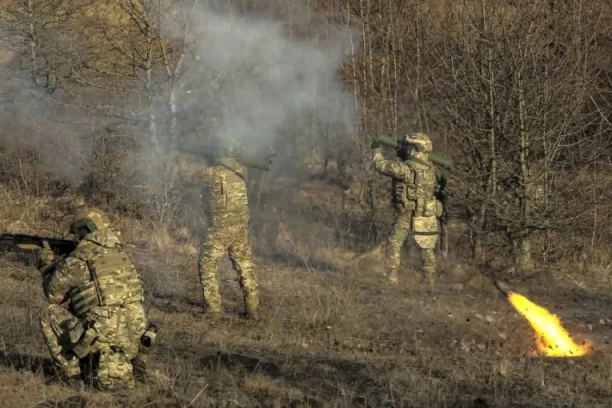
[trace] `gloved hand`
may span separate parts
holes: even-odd
[[[47,241],[43,241],[43,248],[40,249],[39,254],[39,263],[41,267],[51,264],[55,259],[55,255],[49,245]]]
[[[374,139],[369,147],[373,150],[380,148],[381,144],[379,140]]]

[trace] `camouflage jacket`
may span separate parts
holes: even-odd
[[[247,187],[247,175],[245,167],[233,159],[224,158],[216,161],[213,165],[197,171],[189,178],[188,186],[196,186],[201,188],[202,200],[210,227],[249,222],[249,213]]]
[[[94,308],[116,307],[128,304],[142,303],[144,299],[142,285],[140,278],[129,255],[123,250],[120,239],[120,233],[109,228],[91,233],[84,237],[79,243],[77,247],[67,258],[60,262],[53,272],[45,276],[43,282],[43,291],[51,304],[61,304],[67,302],[71,312],[80,317],[84,316]]]
[[[373,156],[374,167],[378,173],[392,178],[392,185],[393,203],[400,206],[405,209],[414,210],[417,201],[436,201],[434,196],[438,181],[438,176],[434,165],[423,155],[415,155],[416,160],[408,160],[404,162],[396,160],[388,160],[383,157],[380,149],[376,149]]]

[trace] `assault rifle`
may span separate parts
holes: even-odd
[[[0,234],[0,250],[7,251],[15,251],[19,250],[26,251],[37,251],[46,248],[50,248],[55,256],[55,260],[50,264],[45,266],[41,272],[45,273],[76,249],[77,243],[73,240],[54,238],[43,237],[23,234]]]

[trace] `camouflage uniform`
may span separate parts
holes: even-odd
[[[81,375],[80,361],[87,357],[92,357],[94,362],[94,382],[102,392],[135,387],[132,360],[137,359],[139,367],[143,367],[147,357],[140,352],[140,341],[147,328],[147,320],[143,306],[143,291],[140,278],[128,254],[123,251],[119,232],[110,228],[104,215],[97,210],[87,210],[76,216],[73,225],[80,240],[76,249],[43,278],[43,291],[49,303],[41,318],[41,329],[46,344],[56,364],[62,368],[66,376],[73,378]],[[90,230],[79,230],[78,221],[89,220]]]
[[[386,261],[385,267],[388,277],[392,283],[397,283],[401,249],[410,232],[413,232],[414,240],[420,251],[423,271],[428,279],[429,283],[433,286],[436,270],[436,260],[434,251],[439,235],[438,217],[442,215],[442,204],[435,199],[434,195],[438,182],[438,176],[434,166],[429,160],[426,154],[432,150],[432,145],[428,136],[418,132],[405,138],[412,144],[419,147],[421,151],[413,150],[406,161],[385,160],[378,146],[373,145],[374,153],[373,159],[375,168],[378,173],[392,178],[393,205],[396,211],[396,221],[387,240]]]
[[[235,145],[225,150],[223,156],[211,160],[211,165],[194,173],[191,177],[185,175],[181,176],[187,183],[201,188],[202,200],[208,223],[208,230],[200,245],[198,268],[207,313],[217,314],[222,311],[221,298],[216,272],[217,264],[227,252],[235,270],[239,276],[239,283],[244,296],[245,314],[254,319],[258,318],[259,299],[256,280],[252,264],[252,250],[249,237],[249,212],[246,179],[246,169],[237,159],[240,149]]]

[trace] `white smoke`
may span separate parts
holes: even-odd
[[[184,75],[188,79],[186,113],[197,110],[209,119],[199,138],[228,136],[240,140],[246,147],[279,142],[293,134],[295,140],[302,140],[300,148],[317,149],[325,141],[330,144],[333,139],[342,138],[352,133],[354,118],[352,94],[346,90],[339,73],[341,66],[350,56],[350,30],[345,27],[328,26],[326,38],[308,33],[299,40],[286,26],[285,21],[250,15],[238,15],[233,10],[217,11],[203,7],[193,13],[193,35],[196,45],[196,56]],[[297,16],[297,23],[309,30],[308,11],[302,8],[302,20]],[[306,156],[308,150],[299,152]]]
[[[169,59],[177,59],[177,52],[185,52],[184,63],[177,72],[178,133],[193,141],[229,136],[242,142],[245,149],[266,144],[282,146],[277,161],[277,171],[288,171],[296,164],[291,156],[321,154],[333,144],[336,148],[344,142],[349,142],[355,118],[353,97],[339,76],[341,66],[351,56],[351,31],[346,27],[329,23],[296,0],[276,7],[290,11],[291,16],[266,17],[253,13],[240,13],[224,4],[219,8],[196,0],[161,1],[162,12],[151,11],[151,16],[158,16],[162,27],[161,36],[171,40],[174,47]],[[86,41],[109,42],[100,30],[95,38],[93,30],[79,41],[79,49],[74,41],[57,41],[54,47],[75,69],[81,81],[67,93],[60,89],[51,95],[31,84],[26,68],[6,65],[0,66],[0,77],[7,80],[0,84],[0,91],[10,93],[15,99],[4,103],[4,111],[0,113],[3,123],[12,122],[14,128],[1,133],[4,138],[38,151],[44,158],[44,164],[59,178],[65,178],[77,185],[83,179],[97,147],[91,140],[109,134],[109,140],[126,140],[133,135],[140,138],[140,153],[126,160],[122,169],[126,179],[137,173],[152,183],[166,179],[175,152],[160,152],[148,143],[146,124],[121,134],[130,121],[110,116],[97,116],[91,107],[78,113],[85,100],[92,106],[112,105],[123,111],[141,114],[135,122],[144,123],[152,116],[147,113],[146,93],[138,79],[129,81],[83,68],[80,58],[93,58],[94,63],[105,58],[88,55]],[[154,96],[160,139],[164,139],[169,132],[168,99],[168,82],[161,59],[157,57],[154,70],[155,90],[160,93]],[[189,20],[188,30],[182,25],[181,14]],[[22,49],[20,61],[28,63],[27,53]],[[71,69],[66,69],[65,81],[71,81]],[[122,95],[112,91],[113,86],[124,89]],[[74,98],[69,92],[80,93],[82,99]],[[187,35],[187,49],[180,49]],[[136,72],[134,76],[144,78],[144,72]],[[129,68],[130,63],[123,62],[122,70]],[[148,164],[142,165],[143,157],[148,157]],[[129,17],[116,20],[129,23]],[[24,93],[25,84],[33,89]],[[109,85],[114,80],[121,84]],[[109,61],[103,68],[115,62]]]

